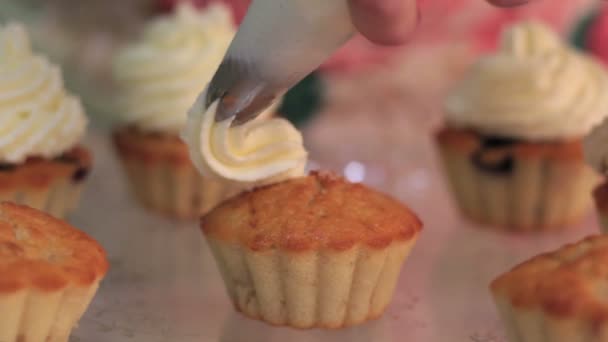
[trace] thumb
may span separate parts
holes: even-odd
[[[512,7],[521,5],[530,2],[530,0],[486,0],[491,4],[501,7]]]
[[[418,23],[419,15],[416,0],[349,0],[349,8],[353,22],[358,31],[370,40],[375,43],[386,45],[398,45],[407,42]]]

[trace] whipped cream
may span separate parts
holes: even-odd
[[[448,97],[446,103],[447,123],[454,126],[479,130],[482,134],[487,134],[520,138],[533,141],[583,137],[608,114],[608,75],[602,66],[591,58],[567,46],[557,35],[544,25],[534,22],[523,22],[512,27],[504,33],[500,50],[494,55],[483,58],[475,65],[465,78]]]
[[[21,163],[31,156],[50,158],[58,156],[74,147],[80,140],[85,131],[87,120],[82,106],[77,98],[66,92],[63,85],[61,70],[42,56],[33,54],[27,32],[21,25],[12,23],[0,28],[0,163]]]
[[[257,118],[239,126],[231,126],[234,117],[220,122],[215,121],[217,101],[206,109],[204,105],[206,95],[205,91],[197,100],[188,115],[188,121],[181,137],[189,147],[190,157],[194,164],[203,175],[210,178],[239,183],[245,187],[263,185],[303,175],[307,157],[300,132],[286,120],[281,118]]]
[[[113,74],[120,92],[118,96],[119,121],[126,125],[133,125],[143,131],[154,131],[179,133],[185,124],[188,110],[200,92],[212,78],[235,34],[235,28],[229,9],[220,3],[214,4],[199,12],[185,1],[178,8],[175,14],[157,19],[147,26],[140,41],[126,48],[117,55],[114,62]]]

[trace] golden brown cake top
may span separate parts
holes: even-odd
[[[170,133],[152,132],[144,132],[130,126],[114,130],[113,137],[115,148],[119,151],[122,158],[134,159],[146,162],[152,164],[160,162],[170,162],[175,165],[192,165],[188,153],[188,148],[178,135]]]
[[[608,236],[592,236],[574,244],[567,245],[554,252],[543,254],[519,265],[509,272],[494,280],[490,287],[495,295],[508,299],[515,307],[530,309],[538,309],[550,315],[562,318],[575,317],[601,322],[608,320]]]
[[[204,233],[213,238],[231,242],[241,242],[253,250],[264,250],[278,248],[290,251],[302,251],[311,249],[326,248],[337,250],[347,249],[356,244],[363,244],[373,248],[383,248],[395,240],[407,240],[415,237],[422,227],[421,221],[405,206],[393,198],[360,184],[349,183],[342,178],[328,173],[313,172],[309,176],[289,180],[243,193],[223,203],[203,217],[201,224]]]
[[[11,292],[26,288],[36,288],[42,290],[55,290],[70,286],[87,286],[102,278],[108,270],[108,264],[105,252],[99,244],[85,233],[52,216],[37,210],[7,202],[0,202],[0,292]]]

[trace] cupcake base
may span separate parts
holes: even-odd
[[[207,237],[208,242],[214,255],[225,283],[227,290],[236,310],[251,318],[261,320],[273,325],[300,328],[328,328],[333,329],[357,325],[381,316],[390,302],[397,283],[402,265],[409,253],[417,238],[417,234],[407,240],[394,241],[389,246],[377,249],[363,245],[340,251],[327,250],[319,251],[290,252],[274,250],[266,251],[254,251],[240,245]]]
[[[121,160],[134,195],[144,206],[154,211],[174,218],[185,219],[197,218],[211,209],[221,201],[235,194],[239,191],[224,183],[202,177],[190,161],[187,147],[177,135],[154,133],[144,133],[132,128],[126,128],[115,132],[114,137],[115,148]]]
[[[84,183],[90,171],[92,163],[92,158],[89,152],[83,147],[78,147],[54,159],[30,158],[25,163],[17,165],[4,164],[0,166],[0,201],[7,201],[25,205],[49,213],[54,216],[60,218],[64,217],[77,206]]]
[[[25,289],[9,294],[0,294],[0,341],[7,342],[32,341],[67,342],[72,330],[86,310],[97,291],[99,280],[87,287],[71,287],[59,290],[50,291],[46,290]]]
[[[591,205],[589,193],[598,180],[597,175],[584,163],[581,140],[549,143],[532,143],[500,138],[492,138],[484,137],[470,131],[446,128],[437,135],[441,155],[449,181],[460,208],[465,216],[473,221],[515,231],[538,231],[559,229],[578,222],[586,215]]]

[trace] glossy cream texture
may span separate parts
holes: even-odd
[[[87,120],[80,101],[65,90],[60,69],[44,57],[33,53],[26,29],[18,24],[9,24],[0,28],[0,163],[20,163],[33,156],[49,158],[58,156],[74,147],[80,140],[85,131]]]
[[[300,132],[286,120],[281,118],[274,118],[268,119],[261,117],[239,126],[231,127],[232,119],[225,120],[220,122],[215,121],[217,102],[213,103],[207,110],[204,106],[205,92],[198,99],[188,114],[188,121],[182,137],[189,147],[190,157],[195,165],[204,176],[221,180],[254,185],[268,184],[286,179],[303,175],[307,156]]]
[[[151,132],[158,131],[178,134],[185,124],[188,110],[200,92],[211,79],[222,59],[235,33],[235,28],[229,11],[224,5],[216,4],[208,7],[202,12],[185,3],[179,6],[175,14],[155,20],[146,28],[140,40],[134,44],[127,47],[116,56],[114,63],[114,77],[119,89],[118,100],[118,120],[125,125],[132,125],[143,131]]]
[[[481,133],[518,138],[534,141],[541,141],[557,139],[579,138],[586,134],[608,114],[608,79],[606,71],[598,62],[566,45],[556,34],[542,24],[534,22],[522,22],[505,31],[500,49],[496,54],[481,59],[449,96],[446,103],[447,121],[449,125],[477,130]]]

